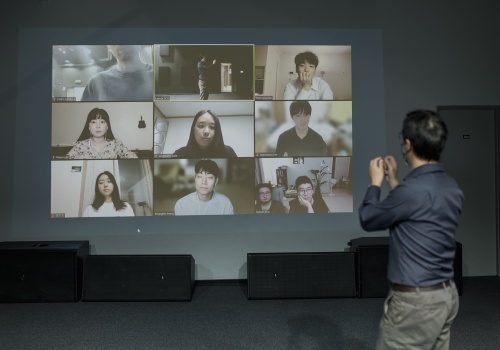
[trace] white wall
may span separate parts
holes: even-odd
[[[50,213],[55,215],[59,214],[63,214],[67,217],[79,217],[80,201],[79,199],[82,192],[82,184],[83,164],[83,160],[75,160],[73,161],[51,161],[51,188],[53,189],[51,193],[51,208]]]
[[[351,158],[349,157],[337,157],[335,161],[335,168],[332,177],[338,181],[343,178],[344,179],[349,179],[349,168],[351,160]]]
[[[281,54],[277,46],[267,46],[267,60],[265,64],[264,91],[263,95],[272,96],[274,100],[283,98],[284,86],[281,91],[278,86],[279,77],[277,73],[281,70]]]

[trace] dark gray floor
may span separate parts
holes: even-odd
[[[197,285],[192,302],[92,302],[70,303],[0,303],[0,349],[135,349],[271,349],[275,350],[302,349],[373,349],[383,302],[383,298],[365,299],[300,299],[278,300],[247,300],[245,284],[214,284]],[[452,350],[500,349],[500,277],[475,277],[464,279],[464,293],[460,300],[460,312],[452,328]]]

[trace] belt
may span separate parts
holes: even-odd
[[[448,280],[446,281],[432,286],[420,287],[414,287],[403,285],[398,284],[390,283],[390,287],[395,291],[404,292],[411,292],[426,291],[430,291],[442,289],[449,287],[453,285],[453,280]]]

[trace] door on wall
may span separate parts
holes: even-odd
[[[495,107],[487,107],[448,106],[437,108],[438,112],[448,126],[448,141],[441,158],[446,171],[456,180],[463,191],[465,199],[456,238],[463,246],[463,276],[478,276],[497,275],[497,247],[497,198],[498,194],[496,169],[497,155],[495,139],[496,122]]]
[[[231,63],[221,63],[221,92],[232,92],[232,76]]]

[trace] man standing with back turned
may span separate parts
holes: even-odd
[[[209,87],[208,83],[209,71],[216,63],[215,58],[211,64],[207,63],[207,56],[204,54],[202,54],[199,61],[197,65],[199,80],[198,84],[200,92],[200,100],[208,100],[209,96]]]
[[[361,226],[367,231],[390,229],[388,279],[390,283],[390,290],[384,304],[384,313],[380,323],[376,349],[448,349],[449,345],[451,324],[458,312],[458,295],[453,279],[454,274],[453,267],[456,246],[455,235],[464,195],[455,181],[445,173],[442,165],[438,161],[447,139],[447,129],[445,124],[434,111],[418,110],[407,114],[403,123],[402,138],[402,155],[412,170],[401,184],[397,181],[397,161],[391,156],[374,158],[370,163],[369,170],[371,182],[359,211]],[[384,177],[391,190],[387,198],[380,200],[381,187]]]

